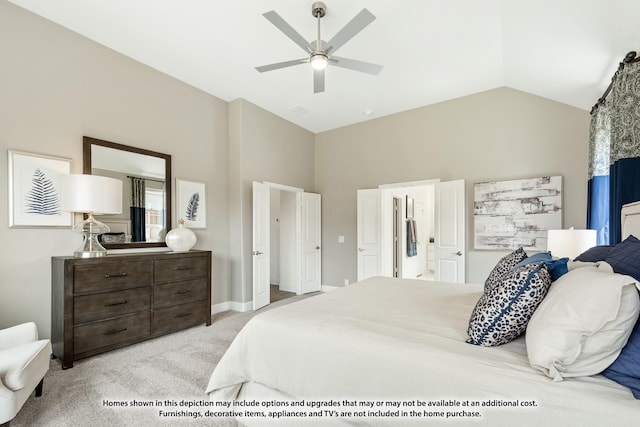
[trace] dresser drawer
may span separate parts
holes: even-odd
[[[207,298],[207,289],[208,281],[204,278],[191,280],[154,285],[153,298],[153,304],[155,308],[176,305],[198,300],[203,300]]]
[[[207,316],[210,316],[210,307],[207,307],[207,301],[197,301],[157,310],[154,312],[153,327],[153,333],[156,334],[172,330],[177,330],[202,323],[207,322]]]
[[[144,311],[149,311],[151,307],[151,286],[123,290],[75,297],[74,304],[74,322],[78,324]]]
[[[80,265],[74,266],[74,292],[78,293],[116,289],[120,289],[148,284],[152,283],[153,271],[153,266],[152,261],[126,261]]]
[[[180,280],[186,280],[195,278],[208,277],[208,258],[204,256],[179,257],[177,254],[175,258],[170,258],[160,259],[155,261],[155,282],[166,282]]]
[[[77,327],[74,328],[74,354],[79,354],[125,341],[144,338],[150,334],[150,312],[126,316],[115,319]]]

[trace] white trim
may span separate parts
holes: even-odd
[[[441,181],[440,179],[431,179],[429,180],[425,180],[405,182],[386,184],[379,185],[379,189],[397,188],[406,187],[423,186],[428,185],[432,185]]]
[[[264,181],[263,180],[263,184],[268,186],[268,187],[284,191],[289,191],[298,193],[299,192],[304,192],[304,189],[299,188],[270,182]]]
[[[243,303],[232,301],[225,302],[212,305],[211,312],[212,314],[216,314],[222,312],[232,310],[230,311],[243,312],[248,312],[253,310],[252,301],[247,302]]]

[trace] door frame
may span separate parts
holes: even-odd
[[[302,277],[301,278],[302,266],[302,248],[301,244],[302,222],[302,206],[298,203],[296,203],[295,211],[296,225],[296,251],[297,255],[295,256],[296,292],[297,296],[303,294]],[[296,198],[298,201],[298,196],[305,193],[304,189],[300,188],[271,182],[265,181],[261,182],[253,181],[269,187],[269,192],[272,190],[291,192],[296,194]],[[253,294],[254,296],[256,291],[255,289],[256,283],[255,278],[255,272],[252,267],[252,288]],[[266,223],[270,232],[271,224],[270,219]],[[253,311],[265,305],[256,308],[256,304],[253,300]],[[255,227],[256,218],[252,216],[252,223]],[[270,285],[267,288],[267,292],[270,296]],[[270,259],[271,255],[269,250],[268,262],[270,263]],[[252,247],[252,254],[256,249]],[[252,255],[252,266],[253,264],[253,257],[256,255]],[[266,214],[270,216],[270,211]],[[319,270],[321,271],[321,266],[319,266]]]
[[[425,180],[387,184],[380,185],[379,187],[381,194],[381,236],[380,275],[388,277],[393,277],[393,198],[397,196],[398,190],[410,187],[415,187],[433,185],[440,182],[440,179]],[[404,233],[400,233],[401,239]],[[400,268],[400,273],[402,272],[402,268]]]

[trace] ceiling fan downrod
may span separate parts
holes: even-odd
[[[315,49],[310,56],[310,63],[313,69],[325,69],[328,64],[328,57],[323,48],[323,43],[321,37],[321,18],[326,15],[326,5],[322,2],[314,2],[312,5],[312,14],[317,20],[317,37],[315,45]]]

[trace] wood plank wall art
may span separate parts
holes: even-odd
[[[522,246],[525,250],[538,251],[545,251],[547,246],[547,229],[562,229],[562,175],[534,178],[477,183],[474,186],[474,249],[512,250]]]

